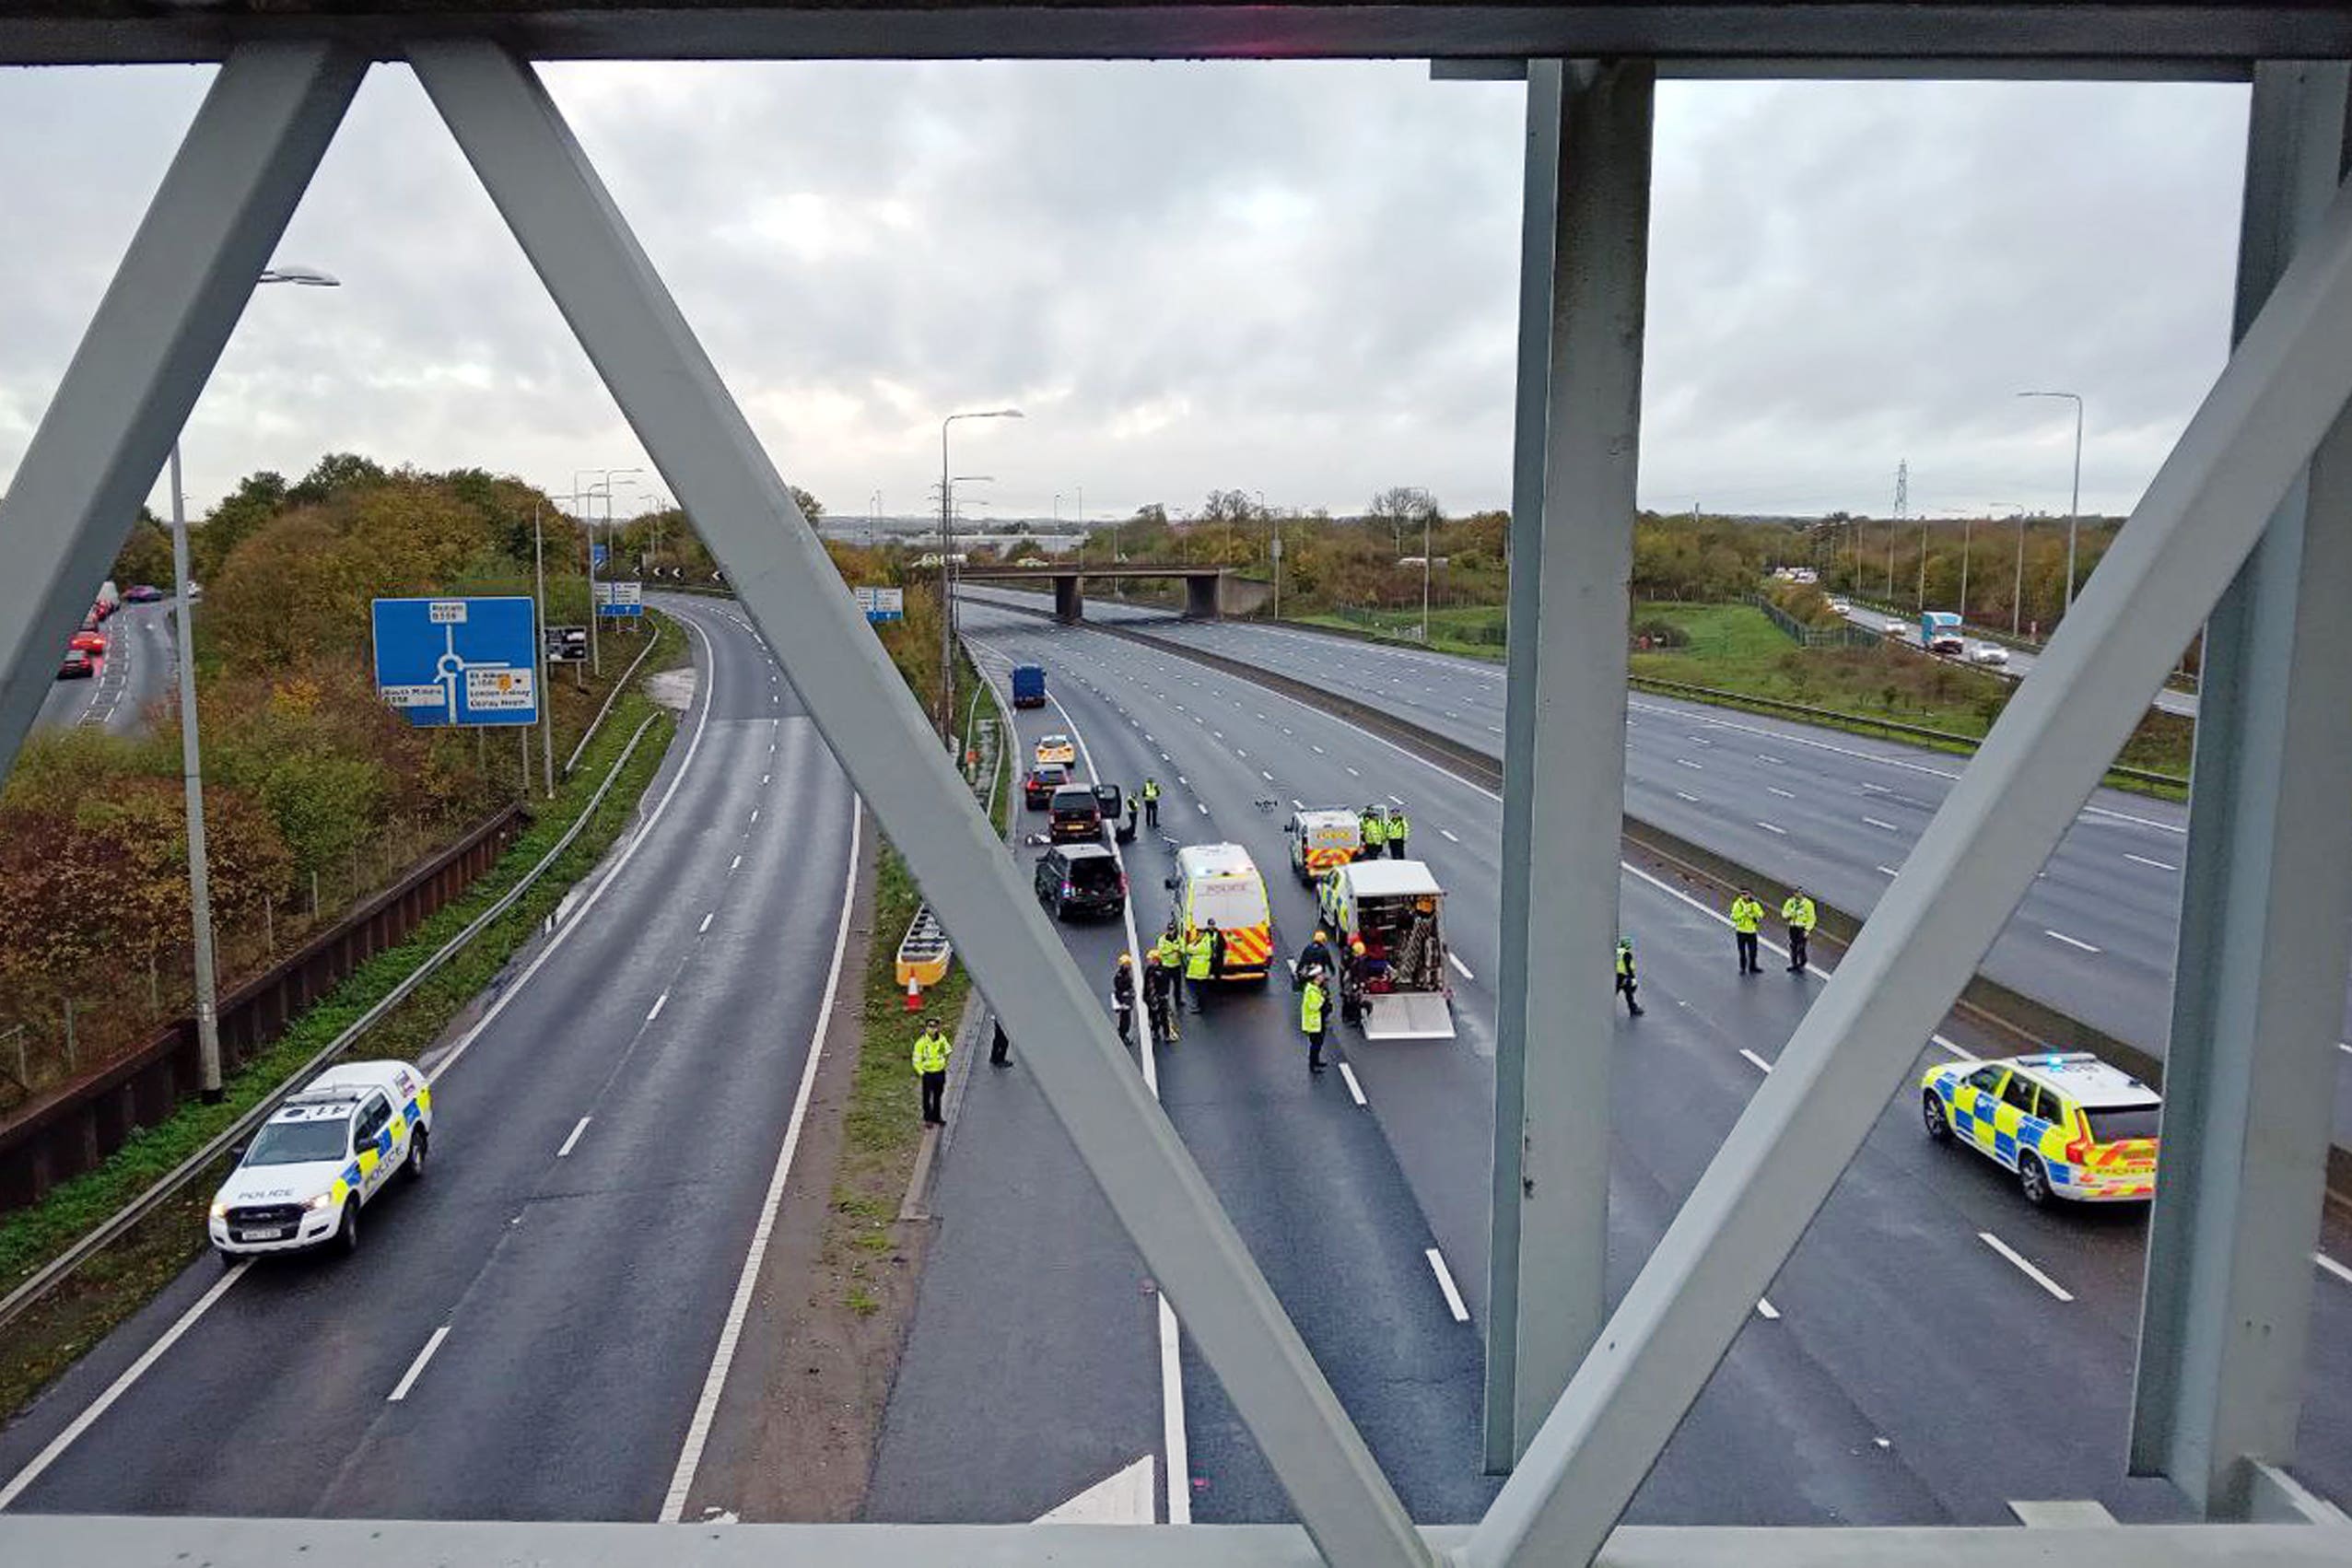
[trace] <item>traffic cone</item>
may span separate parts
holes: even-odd
[[[911,1012],[919,1011],[922,1005],[919,983],[914,976],[910,975],[907,984],[905,1005],[907,1011]]]

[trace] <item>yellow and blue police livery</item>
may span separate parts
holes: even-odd
[[[426,1168],[432,1118],[430,1082],[417,1068],[404,1061],[381,1060],[338,1064],[281,1103],[251,1141],[209,1207],[208,1237],[224,1259],[333,1244],[347,1253],[358,1246],[358,1213],[399,1171],[418,1178]]]
[[[2057,1197],[2080,1201],[2144,1201],[2152,1198],[2157,1171],[2160,1098],[2150,1087],[2086,1052],[2043,1054],[1989,1061],[1961,1060],[1931,1068],[1923,1078],[1922,1117],[1927,1135],[1936,1141],[1962,1141],[2016,1174],[2027,1200],[2040,1206]]]

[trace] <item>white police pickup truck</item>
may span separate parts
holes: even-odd
[[[252,1139],[209,1207],[209,1237],[224,1259],[333,1244],[346,1253],[358,1246],[358,1211],[401,1171],[418,1178],[426,1168],[432,1118],[430,1085],[419,1069],[399,1060],[346,1062],[331,1068],[286,1100]]]

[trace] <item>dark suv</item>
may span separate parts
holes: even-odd
[[[1053,842],[1093,842],[1101,840],[1103,823],[1100,803],[1093,788],[1083,784],[1069,784],[1054,790],[1049,799],[1050,822],[1049,836]]]
[[[1111,850],[1099,843],[1080,843],[1050,847],[1036,863],[1035,885],[1038,899],[1059,919],[1068,919],[1072,912],[1111,916],[1120,913],[1127,893],[1127,883]]]

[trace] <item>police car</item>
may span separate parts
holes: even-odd
[[[1036,764],[1040,766],[1055,764],[1074,765],[1076,760],[1075,746],[1070,736],[1060,733],[1050,733],[1041,737],[1035,744],[1034,755]]]
[[[420,1178],[426,1167],[432,1119],[430,1085],[419,1069],[402,1061],[345,1062],[330,1069],[286,1100],[252,1139],[209,1208],[209,1236],[224,1258],[306,1248],[331,1243],[345,1253],[358,1246],[358,1211],[399,1173]]]
[[[1960,1060],[1929,1069],[1923,1080],[1922,1114],[1926,1134],[1938,1143],[1959,1139],[2016,1173],[2027,1201],[2041,1206],[2054,1197],[2085,1201],[2144,1201],[2152,1198],[2156,1176],[2160,1100],[2156,1091],[2089,1053],[2050,1053],[1993,1061]]]

